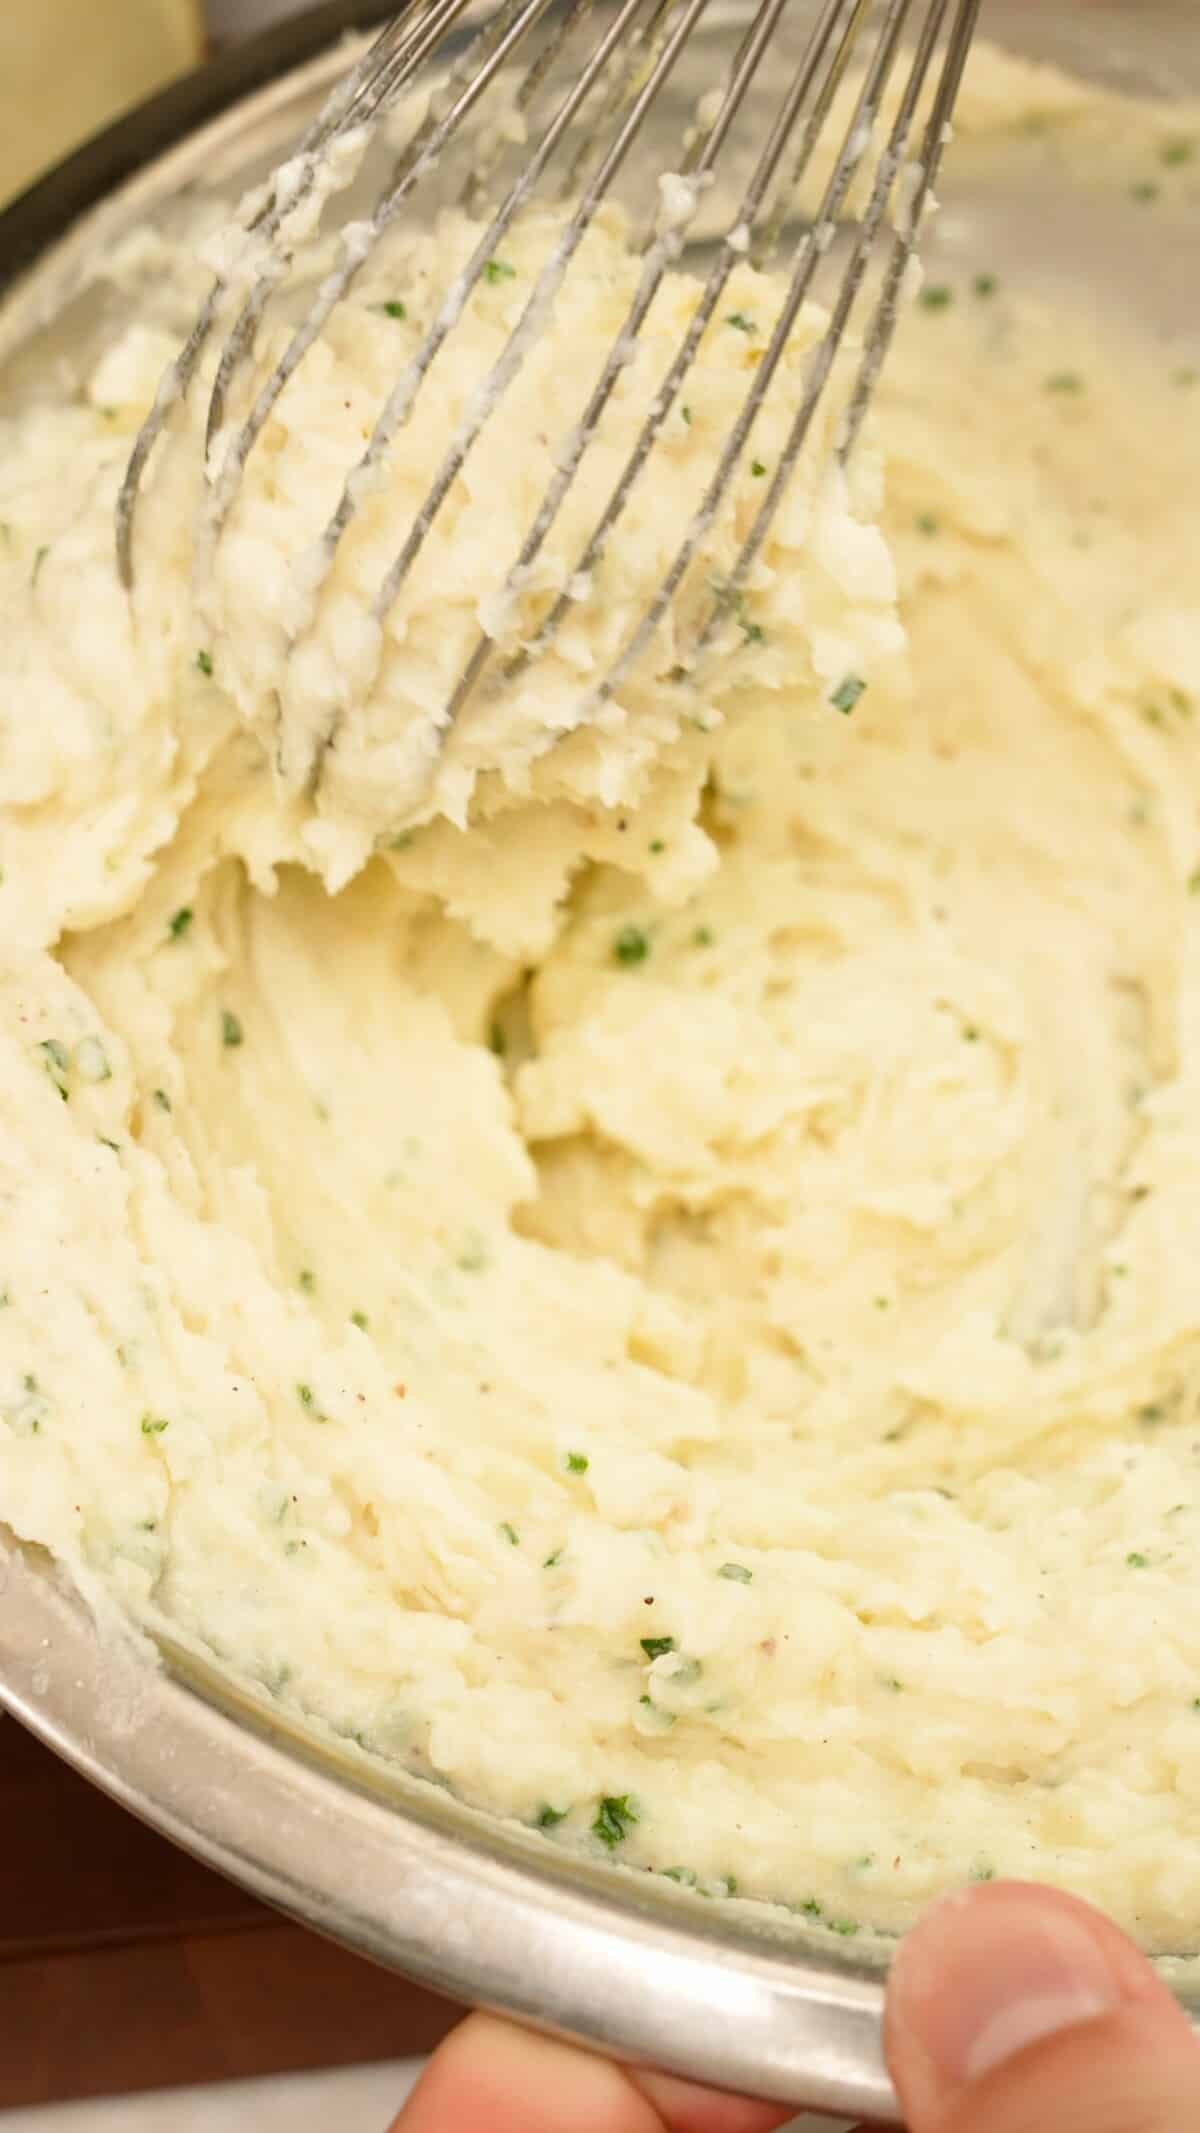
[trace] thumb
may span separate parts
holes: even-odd
[[[889,1982],[885,2037],[890,2068],[911,2133],[1106,2133],[1195,2133],[1200,2124],[1200,2046],[1180,2008],[1150,1965],[1112,1924],[1078,1900],[1048,1888],[1012,1883],[975,1888],[935,1906],[902,1945]]]

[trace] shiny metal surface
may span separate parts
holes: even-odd
[[[525,1830],[490,1822],[285,1713],[196,1654],[165,1643],[161,1668],[132,1640],[101,1630],[43,1557],[20,1549],[0,1526],[0,1702],[135,1813],[282,1909],[368,1955],[446,1990],[610,2050],[722,2086],[884,2122],[896,2115],[878,2041],[886,1945],[831,1945],[780,1912],[736,1902],[715,1906],[659,1880],[571,1858]],[[165,137],[155,112],[64,170],[59,180],[0,217],[0,283],[17,262],[39,254],[0,305],[0,404],[15,405],[43,390],[50,362],[80,371],[106,332],[113,298],[86,285],[94,250],[147,218],[186,218],[209,188],[229,196],[269,164],[307,122],[347,61],[344,49],[318,52],[287,72],[288,51],[315,53],[312,30],[299,23],[273,33],[270,48],[167,100],[178,142],[138,169],[137,141]],[[1066,279],[1086,301],[1130,307],[1192,362],[1200,353],[1193,228],[1131,221],[1128,244],[1087,190],[1057,194],[1052,225],[1044,215],[1044,143],[1031,135],[992,177],[959,183],[948,164],[936,241],[947,267],[985,254],[1007,276],[1053,285]],[[1163,96],[1200,87],[1200,33],[1193,4],[984,0],[983,30],[1030,51]],[[1200,2017],[1195,1967],[1166,1966],[1190,2009]],[[712,8],[709,34],[728,40],[747,13]],[[369,5],[327,8],[320,23],[368,19]],[[89,212],[59,236],[67,206]],[[258,86],[226,109],[247,80]]]

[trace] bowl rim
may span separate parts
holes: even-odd
[[[328,1775],[328,1746],[289,1727],[266,1701],[177,1646],[157,1665],[145,1640],[96,1595],[97,1613],[43,1551],[18,1543],[0,1526],[0,1706],[121,1806],[270,1905],[360,1954],[445,1994],[607,2053],[724,2089],[885,2124],[898,2120],[881,2046],[882,1981],[866,1964],[824,1962],[781,1934],[777,1945],[738,1924],[752,1909],[735,1901],[713,1906],[637,1871],[580,1861],[524,1831],[463,1808],[438,1791],[394,1780],[343,1750],[340,1778]]]
[[[769,1907],[705,1902],[648,1874],[589,1862],[450,1801],[433,1788],[382,1779],[363,1756],[353,1761],[332,1741],[287,1725],[267,1701],[168,1637],[154,1651],[95,1593],[84,1597],[44,1551],[23,1544],[0,1522],[0,1706],[124,1808],[270,1905],[361,1954],[448,1995],[610,2054],[728,2090],[887,2125],[899,2114],[882,2055],[883,1963],[824,1957],[815,1938],[763,1930]],[[106,208],[163,159],[299,75],[333,74],[341,40],[373,29],[393,10],[382,0],[326,0],[182,76],[87,141],[0,211],[0,298],[11,315],[32,272],[88,242]]]

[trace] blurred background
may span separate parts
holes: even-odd
[[[0,0],[0,205],[15,196],[69,150],[148,94],[197,62],[207,48],[252,33],[301,8],[305,0]]]

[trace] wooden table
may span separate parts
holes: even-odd
[[[0,1718],[0,2109],[158,2087],[344,2065],[426,2052],[451,2028],[461,2011],[281,1919],[141,1825],[64,1766],[12,1720]]]

